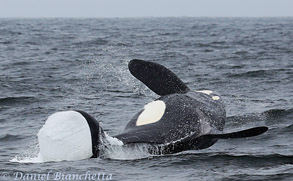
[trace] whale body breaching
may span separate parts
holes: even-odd
[[[209,90],[192,90],[170,70],[159,64],[152,62],[135,59],[130,61],[128,65],[131,74],[143,83],[160,97],[144,106],[130,121],[126,126],[124,131],[114,137],[122,142],[123,146],[127,146],[131,147],[135,144],[147,144],[149,153],[157,155],[178,153],[182,151],[204,149],[209,147],[216,143],[218,139],[242,138],[260,135],[268,130],[267,126],[256,127],[235,132],[227,133],[223,132],[226,120],[226,112],[221,97],[213,91]],[[76,160],[94,157],[98,157],[101,149],[105,146],[105,133],[100,126],[99,122],[87,113],[82,111],[68,111],[64,112],[58,112],[50,116],[39,132],[38,137],[40,149],[40,156],[45,160]]]

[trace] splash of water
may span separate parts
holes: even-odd
[[[40,152],[39,145],[34,143],[35,144],[31,144],[27,150],[26,150],[21,154],[17,155],[9,161],[11,162],[26,163],[40,163],[44,162],[43,158],[41,157]]]
[[[130,146],[126,145],[123,144],[122,141],[121,141],[106,134],[105,133],[105,138],[103,146],[101,149],[100,153],[100,157],[106,159],[128,160],[132,160],[146,158],[152,156],[148,151],[149,145],[147,144],[134,144]]]
[[[154,156],[148,152],[149,145],[147,144],[134,144],[130,146],[126,145],[124,145],[122,141],[121,141],[116,138],[112,137],[107,134],[105,134],[105,135],[102,146],[100,148],[100,158],[106,159],[123,160],[133,160],[146,158]],[[25,163],[42,163],[50,161],[51,160],[47,160],[43,159],[40,153],[40,149],[38,144],[34,143],[34,145],[30,145],[28,149],[21,154],[15,156],[13,159],[9,160],[10,162]],[[54,160],[54,162],[62,161],[64,160]]]

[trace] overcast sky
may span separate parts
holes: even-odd
[[[0,0],[0,17],[164,17],[185,16],[196,17],[201,16],[216,17],[240,17],[254,17],[293,16],[293,0]]]

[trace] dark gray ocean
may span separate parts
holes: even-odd
[[[50,176],[48,180],[73,180],[73,174],[97,174],[94,180],[140,180],[159,181],[198,180],[202,181],[263,180],[293,180],[293,28],[293,18],[152,18],[114,19],[0,19],[0,180],[38,180],[34,175]],[[57,111],[70,110],[84,110],[102,122],[102,126],[110,136],[122,131],[133,115],[143,108],[145,104],[158,97],[129,73],[127,64],[133,58],[153,61],[166,66],[180,77],[193,90],[208,89],[219,92],[225,104],[228,118],[224,131],[234,131],[252,127],[265,125],[270,128],[265,134],[245,139],[220,140],[210,148],[198,151],[193,150],[167,156],[145,156],[138,152],[130,150],[122,152],[118,151],[107,157],[77,161],[70,161],[35,163],[31,161],[38,153],[37,133],[44,124],[48,116]]]

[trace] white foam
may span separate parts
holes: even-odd
[[[148,151],[148,149],[149,145],[145,144],[135,144],[131,145],[126,145],[122,146],[118,145],[107,145],[102,151],[101,149],[100,156],[102,158],[114,159],[121,160],[133,160],[145,158],[152,156]]]
[[[38,156],[34,157],[35,156],[22,156],[18,155],[13,158],[14,159],[9,160],[10,162],[25,163],[40,163],[45,162],[41,155],[39,153]]]
[[[132,160],[146,158],[151,156],[151,155],[148,151],[149,144],[138,144],[128,145],[124,145],[123,142],[106,134],[105,139],[104,141],[103,139],[104,144],[101,148],[100,153],[100,157],[103,158],[111,159],[126,160]]]
[[[106,142],[111,145],[115,145],[120,146],[124,145],[122,141],[116,138],[109,136],[105,131],[105,138],[104,142]]]
[[[45,162],[39,153],[39,145],[36,143],[31,143],[33,144],[29,146],[29,148],[22,153],[18,155],[16,155],[13,159],[9,160],[10,162],[27,163],[40,163]]]

